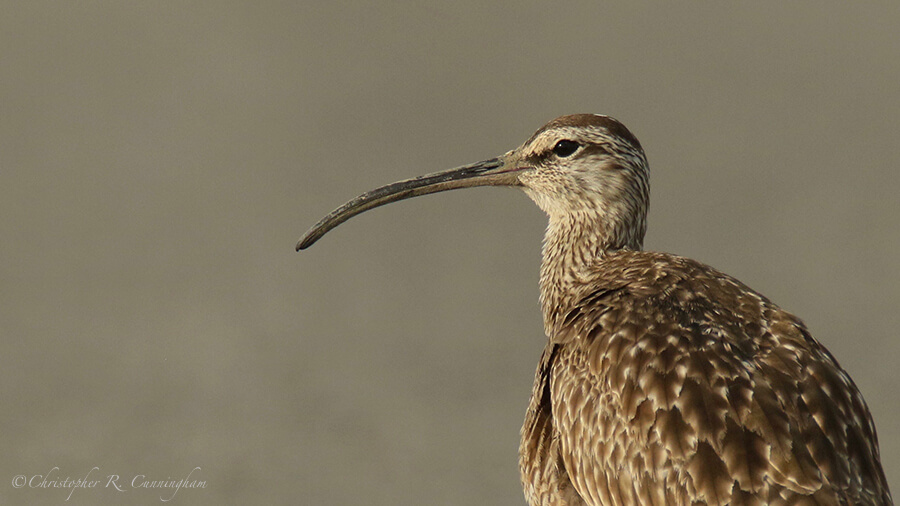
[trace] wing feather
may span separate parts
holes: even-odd
[[[641,267],[643,281],[651,269],[666,270],[665,275],[648,276],[668,285],[653,287],[629,285],[626,268],[618,280],[605,265],[604,278],[610,288],[595,289],[572,306],[553,335],[539,374],[550,440],[557,442],[558,478],[568,481],[584,504],[752,504],[757,503],[826,504],[892,504],[879,459],[873,423],[859,391],[829,353],[811,337],[801,321],[733,279],[693,261],[656,254],[653,265]]]

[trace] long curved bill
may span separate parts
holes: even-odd
[[[330,230],[354,216],[368,210],[393,202],[418,196],[460,188],[480,186],[514,186],[519,184],[516,172],[521,169],[516,167],[507,167],[508,155],[483,161],[449,170],[426,175],[390,184],[365,193],[355,198],[329,214],[312,227],[299,241],[296,247],[297,251],[308,248]]]

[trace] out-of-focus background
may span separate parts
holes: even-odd
[[[353,219],[304,253],[294,253],[295,240],[321,216],[358,193],[389,182],[494,156],[518,145],[547,120],[566,113],[597,112],[617,116],[641,139],[651,163],[653,191],[646,247],[691,256],[730,273],[803,318],[855,379],[876,417],[887,478],[900,493],[900,310],[900,148],[900,5],[771,3],[719,5],[488,3],[469,0],[428,5],[415,2],[8,2],[0,19],[0,404],[0,501],[4,504],[156,504],[176,491],[134,487],[148,480],[204,480],[207,488],[178,490],[171,504],[447,505],[523,503],[516,462],[518,435],[543,341],[537,283],[544,215],[519,191],[489,188],[446,193],[389,206]],[[52,488],[67,477],[100,481],[92,488]]]

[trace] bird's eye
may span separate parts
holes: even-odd
[[[556,143],[553,149],[553,153],[559,157],[567,157],[571,155],[579,148],[579,144],[577,142],[569,140],[561,140]]]

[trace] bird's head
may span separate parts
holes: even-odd
[[[502,156],[465,166],[394,183],[363,194],[334,211],[317,223],[297,244],[297,250],[305,249],[334,227],[359,213],[392,202],[416,196],[459,188],[479,186],[519,186],[549,215],[551,226],[572,221],[594,223],[611,249],[640,249],[646,227],[646,214],[649,198],[649,169],[641,144],[624,125],[611,117],[589,114],[579,114],[560,117],[543,126],[522,145]]]

